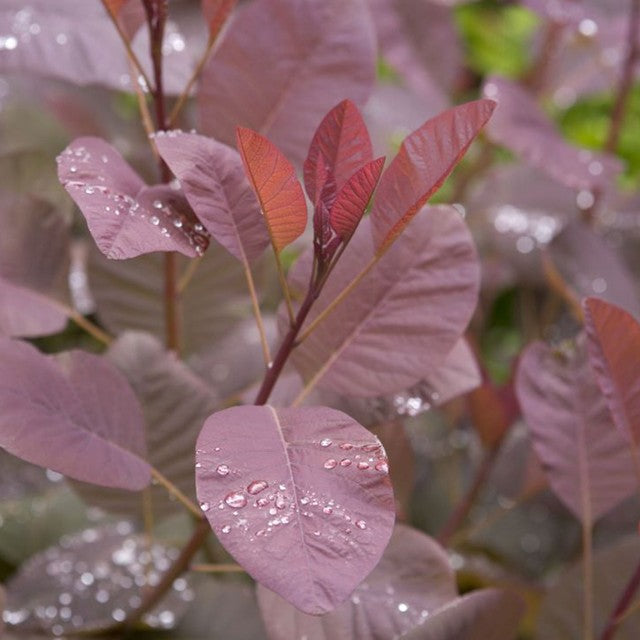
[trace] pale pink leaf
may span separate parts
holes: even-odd
[[[149,466],[145,460],[144,425],[140,407],[125,379],[104,359],[81,351],[70,351],[62,364],[54,362],[26,343],[4,339],[0,343],[0,398],[3,409],[0,419],[0,445],[11,453],[23,459],[79,480],[111,487],[137,490],[147,486],[150,480]]]
[[[214,413],[206,422],[196,444],[196,487],[201,507],[222,544],[255,579],[304,612],[317,615],[331,610],[344,601],[379,561],[393,529],[394,503],[384,449],[375,437],[347,415],[329,408],[275,409],[269,406],[241,406]]]
[[[259,201],[269,232],[274,249],[277,253],[297,238],[304,232],[307,220],[307,206],[302,187],[291,164],[278,148],[263,136],[249,129],[237,127],[237,144],[245,169],[246,174]]]
[[[270,640],[289,640],[293,638],[307,637],[316,640],[347,640],[371,638],[395,638],[422,622],[435,611],[457,597],[455,577],[444,549],[424,533],[403,525],[396,525],[389,544],[375,569],[356,589],[349,600],[334,610],[321,616],[308,615],[298,610],[281,597],[262,586],[257,587],[258,600]]]
[[[443,363],[464,331],[475,307],[478,289],[479,268],[472,239],[459,213],[453,207],[439,206],[428,208],[413,220],[410,228],[378,262],[349,295],[294,351],[291,359],[305,380],[315,379],[319,387],[340,393],[357,396],[377,396],[401,391],[423,379]],[[369,219],[364,219],[309,315],[309,323],[346,287],[374,256]],[[302,292],[308,281],[311,264],[310,255],[306,253],[290,273],[292,292]]]
[[[456,599],[445,605],[431,615],[422,623],[407,633],[399,637],[403,640],[516,640],[521,620],[525,612],[525,604],[521,598],[513,592],[494,588],[488,588],[474,591]]]
[[[311,201],[316,203],[323,186],[317,178],[319,172],[318,165],[319,158],[322,158],[323,164],[333,176],[338,192],[355,172],[373,159],[373,151],[365,123],[356,105],[351,100],[343,100],[325,116],[318,127],[310,144],[308,154],[303,166],[305,188]]]
[[[378,252],[382,251],[393,242],[419,210],[442,184],[492,114],[496,103],[490,100],[479,100],[452,108],[427,121],[404,140],[398,153],[382,175],[371,212],[375,245]]]
[[[225,143],[234,144],[236,125],[246,126],[268,137],[296,164],[303,160],[314,131],[322,117],[339,101],[347,97],[359,105],[365,102],[375,82],[375,37],[368,9],[364,0],[332,0],[300,2],[296,0],[263,0],[241,8],[217,50],[203,71],[198,96],[201,127],[204,132]]]
[[[337,195],[329,214],[329,219],[331,226],[341,239],[345,240],[350,238],[361,219],[374,191],[380,177],[384,164],[384,158],[378,158],[360,168],[344,185]]]
[[[167,186],[147,187],[139,177],[112,146],[97,137],[77,138],[58,158],[58,170],[60,181],[79,207],[86,219],[91,233],[101,251],[111,259],[125,259],[156,251],[177,251],[192,258],[202,254],[208,243],[206,235],[201,232],[198,222],[181,211],[185,207],[176,207],[175,198],[167,198]],[[150,195],[148,189],[154,189]]]
[[[549,119],[535,102],[534,98],[527,90],[513,82],[501,77],[491,76],[484,83],[484,95],[498,102],[495,114],[487,128],[487,134],[493,141],[506,147],[515,153],[531,166],[541,170],[559,182],[575,189],[592,189],[606,187],[621,169],[621,163],[613,157],[574,147],[565,141]]]
[[[588,298],[583,303],[590,361],[595,372],[599,386],[605,396],[615,424],[631,445],[637,448],[640,444],[640,325],[628,312],[597,298]]]
[[[233,255],[240,260],[252,260],[259,256],[269,244],[269,234],[253,192],[245,175],[241,158],[234,149],[206,137],[194,134],[174,132],[170,135],[156,136],[156,145],[161,156],[178,179],[185,194],[196,214],[209,233]]]
[[[638,488],[628,443],[616,428],[588,361],[584,335],[574,345],[562,351],[556,351],[540,341],[528,347],[521,359],[516,378],[516,391],[525,420],[530,430],[535,451],[541,462],[553,491],[571,512],[580,520],[590,525]]]

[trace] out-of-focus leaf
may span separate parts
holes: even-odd
[[[155,136],[156,145],[160,154],[174,174],[180,181],[181,187],[199,219],[212,236],[233,255],[240,260],[252,260],[258,257],[269,244],[268,231],[253,193],[245,175],[241,158],[235,150],[211,139],[194,134],[172,132],[168,134]]]
[[[323,185],[317,182],[318,164],[320,157],[333,177],[338,191],[358,170],[373,159],[373,151],[366,126],[356,105],[351,100],[343,100],[325,116],[318,127],[310,144],[308,154],[304,163],[304,181],[307,194],[313,203],[317,202]]]
[[[393,242],[433,194],[442,184],[491,115],[495,106],[491,100],[480,100],[461,105],[448,110],[429,120],[404,140],[398,153],[383,174],[376,195],[371,213],[372,225],[376,251],[380,252]]]
[[[58,170],[60,181],[79,207],[86,219],[91,233],[101,251],[108,257],[114,259],[125,259],[156,251],[177,251],[191,257],[201,255],[209,244],[197,222],[182,213],[176,203],[168,198],[166,192],[154,191],[152,197],[145,196],[149,188],[111,145],[98,138],[78,138],[58,156]]]
[[[106,527],[86,529],[76,535],[63,537],[58,546],[51,547],[31,558],[7,584],[7,602],[4,617],[6,624],[20,633],[38,632],[56,636],[100,630],[122,621],[141,603],[140,590],[156,585],[180,551],[150,541],[143,535],[134,535],[130,522],[120,522]],[[186,609],[194,594],[187,579],[180,578],[174,582],[171,591],[142,619],[147,625],[162,629],[173,628]]]
[[[239,127],[237,131],[237,143],[247,176],[257,197],[269,231],[274,249],[279,252],[304,232],[307,220],[307,207],[302,187],[296,176],[294,168],[284,155],[268,139],[252,130]]]
[[[215,413],[206,421],[196,445],[196,486],[201,507],[223,545],[257,581],[280,594],[301,610],[316,615],[330,611],[347,598],[378,561],[391,535],[395,513],[386,455],[379,441],[345,413],[327,408],[275,409],[269,406],[242,406]]]
[[[223,26],[237,3],[237,0],[202,0],[202,10],[209,29],[210,36],[215,37]]]
[[[401,391],[423,379],[443,363],[465,328],[476,303],[478,274],[475,251],[466,227],[455,209],[441,206],[428,208],[415,219],[407,231],[350,294],[346,302],[338,306],[294,351],[292,360],[305,379],[316,379],[320,387],[344,394],[358,396],[377,396]],[[369,223],[365,218],[308,316],[311,322],[350,283],[374,256]],[[292,291],[305,291],[311,265],[310,255],[306,254],[292,271],[290,278]]]
[[[456,598],[457,593],[454,575],[445,552],[436,542],[419,531],[403,525],[396,525],[389,544],[376,568],[353,592],[350,599],[334,610],[321,616],[312,616],[299,611],[285,600],[262,586],[258,587],[258,600],[270,640],[288,640],[292,638],[307,637],[316,640],[352,640],[356,638],[379,640],[395,638],[425,620],[442,606]]]
[[[508,148],[533,167],[542,170],[554,179],[572,188],[590,190],[601,189],[610,185],[613,179],[621,170],[621,163],[613,157],[574,147],[566,142],[537,104],[532,96],[521,86],[504,78],[492,76],[485,81],[483,92],[485,96],[498,101],[498,106],[487,128],[487,134],[495,142]]]
[[[584,575],[582,563],[577,564],[562,572],[547,592],[537,616],[536,640],[546,640],[550,638],[570,638],[579,637],[583,632],[583,621]],[[593,610],[595,631],[603,630],[605,623],[615,606],[640,558],[640,542],[637,537],[623,539],[611,546],[596,552],[593,558],[593,571],[596,578],[593,583]],[[637,610],[620,622],[615,633],[616,640],[636,640],[640,619],[640,610]]]
[[[339,101],[347,97],[361,105],[369,95],[375,79],[375,37],[367,6],[363,0],[312,0],[301,3],[297,0],[263,0],[243,8],[229,28],[221,44],[203,71],[198,96],[201,126],[204,132],[225,143],[233,144],[236,125],[246,126],[268,137],[295,163],[302,162],[318,121]]]
[[[110,331],[117,334],[127,330],[137,330],[151,333],[161,340],[165,340],[163,255],[158,253],[145,255],[125,262],[108,260],[96,250],[90,254],[89,271],[89,283],[97,304],[97,312],[101,320]],[[183,352],[188,355],[210,346],[217,340],[221,338],[242,319],[251,314],[251,303],[246,291],[246,283],[242,265],[217,243],[212,242],[181,297]],[[260,263],[257,270],[256,285],[259,291],[266,269],[265,263]],[[190,262],[179,256],[178,267],[183,274]]]
[[[146,429],[146,444],[149,462],[188,496],[195,498],[193,467],[193,454],[197,437],[205,420],[215,408],[217,399],[214,391],[194,374],[179,360],[151,336],[140,333],[126,333],[111,345],[107,356],[118,368],[129,382],[142,407]],[[138,516],[142,514],[143,496],[138,493],[102,489],[88,485],[74,483],[74,487],[86,501],[111,511]],[[157,515],[164,516],[183,507],[179,502],[169,499],[165,488],[155,485],[149,489],[152,508]]]
[[[467,400],[473,426],[484,445],[488,447],[495,446],[503,437],[518,416],[518,410],[511,384],[499,389],[488,379],[483,381],[481,386],[475,389],[468,395]]]
[[[143,5],[140,0],[105,0],[106,7],[112,15],[119,23],[125,34],[126,34],[130,40],[145,21],[145,13]]]
[[[588,225],[577,221],[566,226],[553,240],[549,246],[549,255],[553,263],[565,282],[578,297],[583,297],[596,295],[609,302],[621,306],[637,318],[640,318],[640,300],[636,283],[632,275],[621,261],[615,249],[610,244]]]
[[[3,588],[0,584],[0,612],[4,612],[5,602],[5,593]],[[0,634],[3,634],[4,630],[4,622],[3,617],[4,616],[0,615]]]
[[[589,364],[584,335],[577,342],[562,351],[555,351],[542,342],[535,343],[528,347],[521,359],[516,378],[516,390],[525,420],[531,432],[534,448],[542,463],[552,488],[560,499],[580,521],[590,525],[638,487],[628,443],[616,428]]]
[[[628,312],[597,298],[587,298],[583,305],[585,313],[585,327],[587,333],[590,363],[595,372],[599,386],[605,396],[615,424],[624,436],[635,447],[640,446],[640,373],[638,366],[640,359],[640,325]]]
[[[3,409],[0,418],[1,446],[14,455],[33,463],[50,468],[73,478],[106,486],[135,490],[148,486],[150,479],[149,465],[144,459],[143,420],[139,405],[127,383],[104,359],[79,351],[68,352],[65,362],[58,365],[26,343],[4,339],[0,343],[0,393]]]
[[[402,640],[515,640],[521,619],[525,611],[524,603],[520,597],[509,591],[498,589],[482,589],[467,594],[445,605],[431,615],[422,623],[407,633],[401,636]]]

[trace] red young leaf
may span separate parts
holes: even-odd
[[[145,12],[141,0],[105,0],[104,4],[108,10],[118,22],[129,39],[132,39],[135,34],[145,21]]]
[[[210,37],[215,37],[224,25],[237,3],[237,0],[202,0],[202,10],[208,25]]]
[[[202,223],[215,239],[237,258],[251,260],[257,258],[269,244],[269,234],[259,207],[245,175],[241,158],[235,150],[223,144],[199,135],[176,132],[171,136],[156,136],[156,145],[161,156],[178,179],[186,196]]]
[[[339,192],[330,211],[329,218],[331,226],[340,238],[344,240],[350,238],[362,217],[380,177],[384,164],[385,158],[381,157],[368,163],[359,169],[346,183]]]
[[[58,171],[59,179],[85,216],[91,233],[101,251],[111,259],[125,259],[156,251],[177,251],[191,257],[201,255],[208,244],[208,239],[197,222],[174,208],[159,192],[155,199],[143,198],[145,192],[149,189],[113,147],[99,138],[77,138],[58,158]]]
[[[307,220],[307,210],[305,197],[292,165],[276,147],[265,137],[249,129],[237,127],[237,145],[244,164],[246,173],[257,196],[269,230],[274,249],[279,252],[304,232]]]
[[[356,171],[372,160],[373,154],[371,143],[365,123],[355,104],[349,100],[344,100],[331,110],[324,118],[316,131],[309,148],[309,152],[304,163],[304,182],[307,193],[311,201],[316,203],[322,189],[322,182],[318,182],[318,159],[322,158],[324,165],[333,176],[338,190],[351,178]]]
[[[109,487],[138,490],[147,486],[150,480],[149,466],[145,460],[144,423],[141,409],[126,380],[105,359],[80,351],[69,352],[61,365],[26,343],[4,339],[0,343],[0,445],[12,454],[35,464],[53,469],[72,478]]]
[[[300,612],[276,594],[261,586],[257,589],[258,599],[270,640],[288,640],[305,637],[315,640],[346,640],[375,638],[384,639],[396,638],[422,622],[440,608],[457,597],[455,577],[444,549],[431,538],[419,531],[403,525],[397,525],[379,564],[356,589],[349,600],[333,611],[321,616],[313,616]]]
[[[442,184],[491,115],[496,104],[490,100],[479,100],[452,108],[429,120],[405,139],[399,151],[382,176],[371,213],[373,235],[376,251],[384,251],[404,229],[409,222]]]
[[[198,91],[198,103],[202,131],[227,144],[233,144],[236,126],[246,126],[268,137],[297,165],[302,162],[318,122],[337,102],[348,96],[358,104],[366,102],[375,82],[375,35],[366,0],[317,0],[301,2],[297,0],[260,0],[259,2],[243,3],[221,42],[203,71]]]
[[[200,504],[221,543],[254,578],[304,612],[317,615],[331,610],[344,601],[378,562],[392,532],[394,519],[394,500],[388,476],[388,465],[384,448],[373,435],[344,413],[328,408],[275,409],[269,406],[238,406],[216,413],[208,418],[198,439],[196,454],[196,485]]]
[[[627,311],[597,298],[587,298],[583,304],[585,315],[585,326],[587,334],[590,362],[596,374],[597,381],[606,399],[616,425],[633,446],[638,447],[640,443],[640,325]]]
[[[528,347],[520,362],[516,378],[516,390],[524,418],[531,432],[534,448],[555,493],[577,518],[590,525],[638,488],[628,444],[615,426],[587,359],[586,346],[582,335],[571,352],[555,352],[543,342],[537,342]]]

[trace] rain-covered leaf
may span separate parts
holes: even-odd
[[[0,342],[0,395],[2,410],[0,417],[0,446],[18,457],[77,479],[105,486],[136,490],[147,486],[150,480],[149,465],[144,461],[143,418],[138,403],[125,380],[102,358],[80,351],[66,353],[66,360],[56,363],[25,343],[2,338]]]
[[[318,122],[339,101],[348,97],[358,104],[365,102],[373,86],[375,78],[375,36],[366,4],[363,0],[262,0],[241,9],[203,72],[198,95],[201,127],[204,132],[225,143],[234,144],[236,125],[246,126],[268,137],[295,163],[302,162]]]
[[[490,100],[479,100],[452,108],[427,121],[404,140],[398,153],[383,174],[375,198],[371,214],[376,251],[380,252],[393,242],[428,200],[442,184],[491,115],[496,105]]]
[[[329,214],[329,219],[331,226],[340,238],[345,240],[351,237],[360,221],[381,175],[385,159],[381,157],[365,165],[352,176],[338,193]]]
[[[167,352],[159,342],[147,334],[139,333],[126,333],[110,346],[107,356],[123,374],[138,398],[144,414],[146,446],[150,463],[189,497],[195,498],[193,467],[193,454],[197,437],[205,420],[216,407],[217,398],[213,389],[191,372],[174,354]],[[118,513],[125,513],[137,517],[141,515],[143,502],[141,494],[100,488],[89,485],[74,483],[74,487],[87,502]],[[156,515],[161,516],[184,508],[178,501],[170,500],[165,489],[157,484],[149,488],[152,508]]]
[[[289,640],[293,638],[307,637],[316,640],[389,640],[397,637],[422,622],[442,606],[456,598],[457,592],[454,574],[445,551],[429,537],[419,531],[403,525],[397,525],[381,560],[373,571],[354,591],[349,600],[334,610],[321,616],[312,616],[299,611],[285,600],[262,586],[258,586],[258,599],[270,640]]]
[[[310,144],[308,154],[303,166],[305,188],[311,201],[315,204],[324,185],[318,181],[320,159],[335,181],[336,189],[339,191],[355,172],[373,159],[373,151],[366,126],[356,105],[351,100],[343,100],[325,116],[318,127]]]
[[[225,145],[200,135],[175,132],[159,135],[155,139],[159,153],[180,182],[182,189],[199,219],[212,236],[233,255],[240,260],[251,260],[259,256],[269,244],[269,236],[260,209],[245,175],[241,158],[235,150]]]
[[[587,298],[583,305],[585,313],[585,324],[588,340],[589,358],[596,375],[599,386],[605,396],[615,424],[632,446],[639,447],[640,440],[640,325],[628,312],[597,298]]]
[[[329,408],[275,409],[269,406],[241,406],[215,413],[206,421],[198,440],[196,454],[196,486],[201,507],[222,544],[258,582],[271,589],[306,613],[319,614],[329,611],[345,600],[379,560],[392,532],[395,511],[385,452],[377,439],[347,415]]]
[[[320,387],[348,395],[375,396],[399,392],[427,377],[443,363],[466,327],[475,306],[479,276],[476,255],[470,235],[458,212],[449,206],[430,207],[416,217],[407,231],[349,295],[293,352],[292,361],[306,380],[314,378]],[[336,295],[352,282],[374,255],[369,222],[365,218],[308,316],[310,321],[333,301]],[[290,274],[291,291],[304,291],[309,278],[310,256],[305,254]]]
[[[565,282],[578,297],[596,296],[624,308],[637,318],[640,318],[640,302],[637,285],[633,277],[619,256],[619,252],[591,227],[579,221],[574,221],[566,226],[551,242],[548,249],[553,264]]]
[[[525,608],[524,603],[520,597],[509,591],[491,588],[471,592],[445,605],[428,617],[424,622],[399,638],[403,640],[515,640]]]
[[[549,119],[536,104],[533,97],[522,87],[504,78],[492,76],[484,83],[484,95],[498,102],[498,106],[487,128],[487,133],[492,140],[508,148],[533,167],[542,170],[559,182],[575,189],[593,190],[608,185],[621,168],[620,162],[612,157],[571,146],[565,141]]]
[[[568,345],[562,350],[554,350],[542,342],[533,343],[523,354],[517,373],[516,390],[525,420],[530,430],[535,451],[542,463],[552,488],[560,499],[578,519],[587,524],[591,524],[638,488],[628,443],[616,428],[588,361],[584,335],[574,345]]]
[[[126,521],[102,527],[86,529],[72,536],[63,537],[60,543],[32,557],[7,584],[7,601],[4,619],[8,626],[21,633],[38,632],[56,636],[103,629],[122,621],[141,604],[140,590],[158,584],[161,577],[178,555],[179,551],[151,541],[145,536],[134,534],[132,525]],[[194,595],[187,578],[178,578],[164,599],[142,618],[147,625],[162,629],[173,628],[188,606]]]
[[[246,174],[257,197],[268,228],[274,248],[278,252],[299,237],[305,230],[307,219],[307,206],[302,187],[296,176],[293,166],[276,146],[263,136],[249,129],[238,127],[237,132],[237,145],[244,164]]]
[[[158,253],[145,255],[125,262],[109,260],[95,250],[90,254],[89,271],[89,283],[97,304],[97,314],[110,332],[116,334],[128,330],[138,330],[151,333],[161,340],[165,339],[163,255]],[[181,296],[183,352],[188,355],[211,345],[236,325],[238,321],[251,313],[251,303],[246,291],[246,283],[242,265],[213,240]],[[261,262],[255,272],[256,286],[260,292],[262,282],[266,279],[265,264]],[[182,274],[191,262],[178,255],[178,268]]]
[[[166,187],[154,187],[148,187],[112,146],[99,138],[85,137],[76,140],[66,148],[58,158],[58,172],[60,181],[79,207],[86,219],[91,233],[101,251],[108,257],[114,259],[125,259],[156,251],[177,251],[191,257],[202,255],[208,244],[208,240],[197,220],[184,214],[185,206],[180,207],[176,202],[178,195],[173,198],[167,196]]]

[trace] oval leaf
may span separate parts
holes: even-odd
[[[616,425],[633,446],[640,446],[640,374],[637,366],[640,361],[640,325],[628,312],[597,298],[588,298],[583,304],[585,315],[585,326],[588,338],[589,358]]]
[[[360,169],[350,178],[337,195],[329,214],[330,225],[341,239],[346,240],[351,237],[362,217],[380,177],[384,164],[385,159],[381,157],[367,164]]]
[[[270,138],[295,163],[301,163],[318,122],[339,101],[347,96],[360,105],[366,101],[375,81],[375,36],[367,5],[363,0],[330,0],[303,2],[296,0],[262,0],[242,8],[226,33],[219,47],[203,70],[198,96],[201,126],[204,132],[227,144],[233,144],[236,125],[246,126]]]
[[[249,129],[238,127],[237,132],[237,145],[242,158],[247,176],[258,199],[268,227],[274,249],[279,252],[304,232],[307,220],[307,210],[305,197],[292,165],[274,145],[264,137]]]
[[[293,352],[292,361],[306,380],[315,379],[320,387],[341,393],[359,396],[378,396],[402,391],[426,377],[442,364],[465,329],[475,307],[478,289],[479,269],[472,239],[458,212],[451,207],[430,207],[412,222],[412,226],[348,296]],[[311,322],[356,276],[374,256],[368,219],[364,219],[309,315]],[[290,274],[292,292],[306,290],[311,262],[307,253]]]
[[[309,151],[303,167],[305,188],[311,201],[315,203],[321,192],[323,184],[317,180],[322,173],[322,167],[326,167],[334,179],[338,190],[362,167],[373,159],[373,150],[367,129],[363,119],[355,104],[349,100],[344,100],[331,110],[324,118],[318,127],[310,144]],[[322,161],[319,168],[319,157]]]
[[[269,234],[258,205],[245,175],[241,158],[232,148],[200,135],[172,131],[170,135],[155,136],[158,151],[173,173],[179,179],[183,191],[202,223],[218,242],[239,260],[251,260],[259,256],[269,244]]]
[[[276,594],[259,585],[257,591],[259,604],[270,640],[289,640],[293,638],[308,637],[317,640],[351,640],[355,638],[394,638],[423,621],[441,606],[457,597],[455,577],[445,552],[437,543],[424,534],[407,526],[397,525],[381,560],[374,570],[356,589],[349,600],[330,613],[320,616],[311,616],[299,611]]]
[[[148,188],[114,148],[99,138],[78,138],[58,156],[58,169],[59,179],[85,216],[91,233],[101,251],[108,257],[114,259],[125,259],[156,251],[177,251],[192,258],[202,254],[208,243],[194,222],[171,206],[158,192],[152,200],[142,197]]]
[[[491,115],[496,104],[490,100],[479,100],[452,108],[429,120],[404,140],[399,151],[382,176],[371,213],[373,235],[376,251],[381,253],[400,234],[410,221],[442,184]]]
[[[388,463],[382,446],[376,438],[347,415],[329,408],[274,409],[268,406],[241,406],[215,413],[206,421],[197,443],[196,486],[201,507],[223,545],[257,581],[276,592],[302,611],[315,615],[327,612],[345,600],[379,560],[392,532],[394,517],[394,500],[388,476]]]
[[[587,359],[586,346],[582,337],[572,349],[559,352],[540,342],[532,344],[524,353],[517,371],[516,390],[523,414],[531,432],[535,451],[542,463],[551,486],[555,493],[579,520],[591,524],[638,488],[629,446],[614,425]]]
[[[139,405],[126,381],[102,358],[79,351],[68,352],[65,372],[51,360],[26,343],[4,339],[0,343],[0,446],[18,457],[76,479],[105,486],[133,490],[143,489],[150,481],[149,465],[145,462],[144,425]]]

